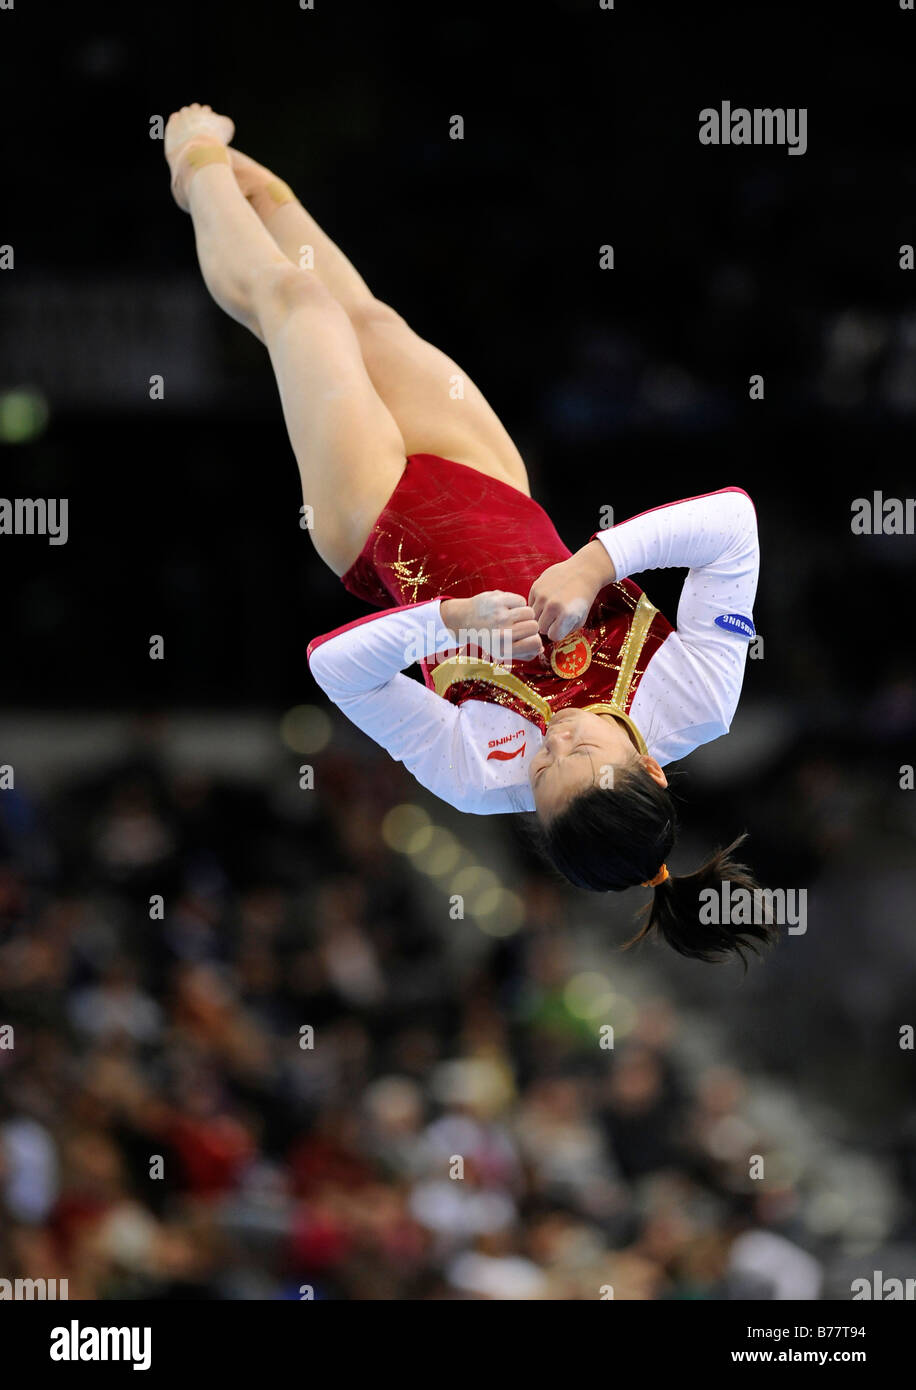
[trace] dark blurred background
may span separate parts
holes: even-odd
[[[16,255],[0,280],[0,489],[5,497],[68,497],[69,542],[1,537],[4,671],[0,763],[15,767],[15,787],[0,793],[0,1022],[15,1025],[15,1048],[0,1051],[0,1276],[70,1277],[72,1297],[295,1297],[304,1282],[327,1298],[592,1297],[607,1283],[623,1298],[849,1297],[853,1277],[916,1273],[916,1129],[911,1058],[898,1036],[914,1019],[914,799],[899,783],[914,750],[913,536],[853,536],[852,499],[912,492],[916,317],[899,247],[916,241],[912,14],[900,10],[714,6],[483,5],[287,4],[4,11],[0,71],[5,196],[0,238]],[[763,637],[731,735],[686,764],[681,869],[744,828],[762,881],[808,891],[808,927],[748,974],[684,962],[661,948],[620,955],[638,895],[608,902],[555,884],[508,817],[482,823],[434,802],[329,709],[306,671],[307,640],[365,611],[318,562],[299,523],[300,489],[264,350],[211,304],[196,269],[190,223],[174,206],[152,119],[194,99],[231,114],[240,148],[279,171],[382,297],[475,377],[521,447],[537,497],[575,548],[613,505],[616,520],[672,499],[736,483],[756,501],[764,558],[755,621]],[[808,150],[700,147],[698,111],[721,103],[808,109]],[[646,577],[648,594],[674,618],[680,575]],[[148,660],[150,634],[165,636],[166,660]],[[765,401],[748,400],[750,374],[764,374]],[[449,918],[452,892],[465,894],[466,919]],[[449,1179],[450,1155],[465,1155],[464,1182]],[[748,1178],[750,1154],[765,1156],[765,1178]],[[614,1051],[597,1045],[603,1023],[615,1026]],[[465,117],[465,140],[448,139],[452,115]],[[315,767],[315,790],[298,788],[304,763]],[[313,1051],[297,1045],[304,1024],[317,1029]]]

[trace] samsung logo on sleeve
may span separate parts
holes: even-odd
[[[752,639],[756,634],[754,625],[750,618],[739,614],[731,613],[717,616],[714,621],[721,628],[727,631],[733,632]]]

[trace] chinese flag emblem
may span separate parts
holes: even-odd
[[[554,645],[551,652],[550,661],[553,671],[563,679],[573,679],[581,675],[590,665],[592,652],[591,645],[585,636],[584,632],[580,629]]]

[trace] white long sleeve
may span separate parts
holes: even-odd
[[[314,640],[308,647],[309,668],[318,685],[352,722],[406,767],[425,788],[462,810],[485,814],[533,809],[525,770],[542,737],[538,727],[499,705],[471,700],[458,707],[401,672],[419,659],[454,649],[454,639],[441,620],[440,598],[432,601],[384,611]]]
[[[753,610],[759,572],[759,551],[755,509],[749,496],[740,489],[730,488],[664,506],[634,517],[596,536],[611,556],[618,580],[658,568],[685,567],[689,570],[679,601],[676,630],[655,655],[638,688],[630,712],[658,761],[664,764],[729,731],[742,688],[749,640],[754,635]]]

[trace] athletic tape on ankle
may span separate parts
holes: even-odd
[[[190,147],[186,154],[187,162],[194,171],[206,165],[216,163],[229,164],[229,155],[226,147],[221,144],[203,144]]]
[[[296,201],[295,195],[290,187],[280,179],[273,179],[266,184],[265,191],[276,206],[281,206],[292,201]]]

